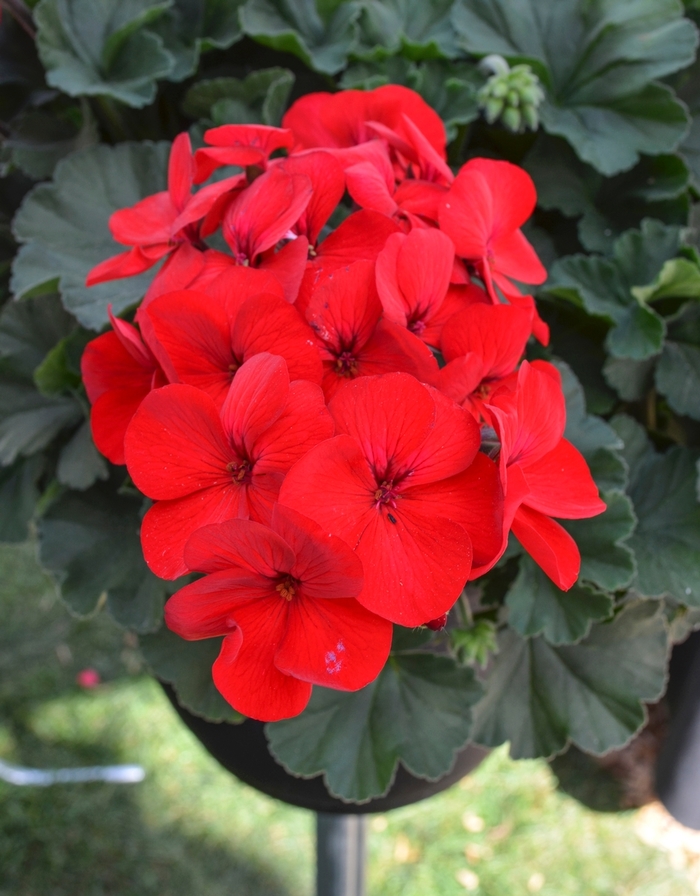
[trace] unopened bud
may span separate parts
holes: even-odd
[[[444,629],[447,623],[448,617],[446,613],[426,623],[425,623],[428,628],[434,631],[438,631]]]

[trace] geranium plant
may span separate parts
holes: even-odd
[[[32,9],[16,0],[1,4],[0,77],[5,81],[2,197],[13,227],[4,244],[13,268],[0,318],[0,534],[12,541],[36,532],[40,557],[73,613],[107,612],[138,633],[145,659],[188,710],[212,720],[264,720],[272,754],[295,775],[324,775],[329,792],[356,803],[387,792],[399,761],[420,778],[439,779],[464,743],[509,744],[514,757],[553,756],[572,744],[595,755],[625,744],[645,722],[645,704],[663,693],[669,647],[700,621],[700,513],[696,470],[700,399],[700,261],[691,220],[697,180],[695,25],[678,0],[601,3],[461,0],[415,5],[373,0],[314,5],[228,0],[91,5],[85,0],[43,0]]]

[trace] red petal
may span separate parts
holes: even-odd
[[[244,518],[248,516],[248,494],[250,486],[232,482],[230,474],[226,482],[199,490],[174,500],[157,501],[145,514],[141,528],[141,542],[145,560],[151,570],[159,577],[173,580],[191,571],[184,560],[184,552],[188,539],[199,528],[239,517]]]
[[[231,257],[219,252],[227,260],[225,266],[222,259],[216,258],[212,259],[211,264],[218,269],[218,273],[206,286],[204,290],[206,294],[226,302],[230,315],[235,314],[246,299],[261,294],[270,294],[285,298],[283,287],[273,273],[256,268],[233,264]],[[194,283],[191,288],[196,288]]]
[[[312,689],[311,685],[281,672],[274,666],[274,659],[286,631],[287,603],[283,598],[271,598],[237,610],[236,617],[242,636],[234,640],[230,636],[224,639],[221,652],[214,664],[212,672],[215,685],[227,701],[238,711],[249,717],[264,721],[276,721],[298,715],[308,703]]]
[[[239,567],[262,577],[275,578],[279,573],[292,572],[295,564],[295,551],[291,544],[282,534],[251,520],[232,519],[219,524],[205,526],[196,530],[187,541],[184,552],[185,561],[189,569],[206,573],[215,573]]]
[[[284,300],[293,305],[297,298],[304,273],[308,256],[308,242],[305,236],[300,236],[296,239],[291,240],[278,251],[271,250],[263,255],[258,269],[268,276],[274,276],[281,287]],[[271,292],[276,292],[276,290],[265,290]]]
[[[370,466],[375,472],[377,484],[408,473],[411,462],[429,434],[435,419],[435,403],[427,388],[405,373],[391,373],[378,377],[360,377],[339,391],[330,404],[329,409],[335,421],[337,433],[351,435],[359,444]]]
[[[342,198],[345,190],[345,179],[341,166],[331,154],[323,151],[312,151],[291,156],[282,162],[282,166],[289,174],[300,174],[309,177],[313,190],[312,196],[297,225],[297,231],[306,236],[311,244],[315,244],[321,230]]]
[[[259,149],[245,146],[237,148],[225,147],[210,148],[206,147],[196,150],[194,157],[195,165],[195,183],[201,183],[208,179],[217,169],[223,166],[239,166],[244,168],[248,166],[265,166],[266,160],[266,154]]]
[[[597,487],[591,476],[587,463],[581,454],[570,442],[562,438],[558,445],[551,451],[540,459],[522,468],[529,488],[529,495],[524,501],[529,507],[546,515],[566,519],[586,518],[597,515],[605,511],[606,505],[599,497]]]
[[[235,356],[240,359],[245,360],[261,352],[266,352],[283,357],[287,364],[290,380],[304,379],[320,385],[322,377],[322,365],[312,330],[301,318],[293,306],[273,295],[260,295],[245,301],[231,326],[231,342]]]
[[[326,269],[348,265],[360,260],[374,261],[383,248],[389,236],[401,230],[397,224],[382,214],[368,210],[361,210],[349,216],[321,243],[318,252],[318,262]]]
[[[178,213],[178,209],[174,206],[169,193],[164,191],[145,198],[131,207],[119,210],[112,214],[109,221],[110,231],[117,242],[132,246],[146,246],[169,242],[172,231],[172,225]]]
[[[481,358],[475,354],[471,353],[451,361],[439,371],[436,382],[436,387],[445,395],[474,413],[474,408],[470,400],[471,395],[479,386],[485,375],[484,364]]]
[[[444,357],[449,361],[472,353],[483,361],[484,378],[501,378],[514,371],[523,354],[531,329],[530,317],[526,312],[510,305],[492,305],[478,304],[452,317],[444,327],[441,340],[441,346]]]
[[[179,134],[173,142],[169,158],[168,177],[168,190],[172,204],[176,210],[182,211],[190,199],[193,180],[193,165],[192,152],[189,134],[185,132]]]
[[[286,365],[282,358],[265,353],[260,353],[247,360],[236,373],[221,411],[221,423],[230,443],[245,451],[249,458],[253,444],[281,415],[286,405],[289,393],[289,378]]]
[[[125,452],[130,475],[139,489],[153,499],[169,499],[178,498],[204,488],[229,486],[232,480],[225,467],[234,456],[224,433],[216,406],[210,397],[192,386],[176,384],[163,387],[152,392],[143,400],[130,425],[125,438]]]
[[[512,526],[513,533],[526,551],[560,589],[566,591],[576,582],[580,569],[580,554],[574,539],[555,521],[533,509],[522,505],[516,513]]]
[[[167,627],[186,640],[196,640],[233,634],[237,627],[232,614],[244,604],[279,598],[270,579],[256,574],[247,567],[239,567],[217,572],[200,579],[180,589],[165,604],[165,620]],[[213,525],[205,529],[219,528]]]
[[[386,314],[389,319],[413,329],[413,325],[420,323],[423,330],[425,320],[433,316],[446,296],[450,281],[454,258],[454,249],[451,240],[439,230],[412,230],[409,235],[397,234],[390,236],[383,250],[378,257],[376,270],[377,288]]]
[[[151,387],[151,376],[147,382],[144,378],[140,389],[123,389],[107,392],[99,396],[92,406],[90,420],[93,439],[97,448],[108,460],[117,465],[125,465],[124,439],[127,428],[134,414]]]
[[[187,202],[173,224],[173,233],[177,234],[189,224],[199,221],[205,217],[221,197],[245,186],[245,179],[240,175],[236,175],[203,187],[193,196],[188,198]]]
[[[292,549],[295,555],[294,563],[290,568],[292,575],[302,583],[304,597],[311,599],[354,598],[361,592],[363,581],[362,565],[357,556],[341,539],[328,533],[315,522],[290,508],[277,504],[274,509],[271,522],[272,528]]]
[[[236,258],[241,255],[252,261],[260,253],[274,246],[291,228],[298,220],[308,204],[312,194],[311,182],[305,175],[289,175],[279,167],[274,167],[259,177],[235,199],[226,214],[224,221],[224,235]]]
[[[281,671],[312,683],[335,689],[353,691],[364,687],[376,678],[384,666],[390,651],[392,635],[392,624],[370,612],[353,599],[318,600],[306,597],[306,589],[302,585],[300,597],[294,597],[290,603],[286,632],[275,657],[275,664]]]
[[[85,286],[91,286],[108,281],[137,275],[149,269],[156,263],[157,259],[145,256],[137,247],[130,250],[111,257],[98,264],[91,269],[86,277]],[[167,254],[170,250],[170,246],[164,243],[163,254]]]
[[[306,317],[317,336],[335,356],[348,349],[357,353],[370,338],[381,315],[381,305],[375,289],[374,264],[367,261],[358,261],[325,280],[322,286],[314,291],[306,310]]]
[[[524,283],[537,284],[543,283],[547,278],[547,272],[532,246],[520,230],[518,230],[493,240],[491,250],[494,256],[494,271]]]
[[[391,173],[391,184],[387,184],[385,176],[370,162],[362,162],[345,168],[345,175],[348,191],[353,200],[363,209],[372,210],[390,217],[398,211],[398,206],[393,197],[393,173]]]

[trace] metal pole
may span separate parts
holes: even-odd
[[[317,896],[365,896],[366,834],[365,817],[361,815],[347,815],[323,813],[317,813]]]

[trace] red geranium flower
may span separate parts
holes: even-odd
[[[94,267],[87,275],[86,285],[90,286],[106,281],[136,275],[149,269],[160,259],[172,253],[184,253],[190,266],[201,264],[198,258],[200,253],[192,250],[193,246],[205,248],[199,238],[198,228],[193,222],[202,219],[218,198],[237,186],[239,177],[229,178],[207,186],[192,197],[193,167],[190,139],[186,132],[175,137],[170,154],[168,173],[168,189],[145,198],[129,208],[119,210],[110,217],[109,225],[113,238],[119,243],[133,247],[129,251],[109,258]],[[192,203],[196,203],[196,212],[183,221],[181,217]],[[189,280],[197,274],[195,270]]]
[[[327,399],[331,398],[341,386],[358,377],[397,371],[407,372],[426,382],[431,382],[437,374],[437,363],[431,352],[418,338],[401,326],[381,318],[382,309],[375,285],[375,265],[371,262],[359,261],[354,264],[339,270],[314,292],[306,310],[306,317],[317,337],[324,369],[323,388]]]
[[[523,282],[537,284],[544,282],[547,275],[534,250],[520,229],[533,212],[536,204],[536,192],[531,178],[524,170],[508,162],[477,158],[469,161],[462,167],[443,202],[439,215],[440,228],[452,238],[458,255],[474,266],[494,301],[499,301],[493,284],[511,293],[514,288],[510,278]]]
[[[124,440],[126,430],[134,414],[144,398],[151,390],[166,384],[168,380],[152,351],[142,338],[138,330],[130,324],[113,316],[110,305],[109,315],[114,329],[89,342],[81,356],[81,372],[86,391],[92,407],[90,419],[93,438],[99,451],[114,464],[121,465],[125,463]]]
[[[356,691],[374,680],[384,666],[391,646],[392,624],[367,611],[355,599],[362,587],[362,564],[347,545],[295,511],[275,505],[268,528],[249,520],[234,520],[198,529],[187,542],[185,556],[188,567],[208,575],[178,591],[166,602],[166,624],[187,640],[224,636],[221,652],[212,669],[215,686],[235,709],[249,717],[269,722],[294,716],[306,707],[314,684],[341,690]]]
[[[493,392],[507,384],[512,377],[523,354],[531,329],[530,317],[525,311],[510,305],[478,304],[453,316],[444,326],[441,337],[441,351],[447,363],[439,372],[436,384],[442,392],[470,411],[478,421],[490,421],[485,406]]]
[[[229,165],[266,170],[271,153],[281,148],[290,149],[294,142],[294,136],[290,130],[256,124],[229,124],[207,130],[204,134],[204,142],[210,145],[195,152],[195,183],[202,183],[219,167]]]
[[[156,575],[173,580],[186,571],[182,550],[190,534],[201,526],[241,516],[268,524],[285,472],[312,447],[333,434],[333,424],[319,387],[303,380],[291,383],[283,358],[259,353],[243,364],[234,378],[221,411],[206,393],[187,384],[175,384],[153,392],[142,403],[128,428],[125,440],[126,465],[138,489],[157,502],[147,512],[142,523],[141,536],[145,560]]]
[[[566,422],[566,411],[560,376],[556,368],[546,362],[522,363],[518,374],[515,392],[504,390],[494,395],[488,408],[501,441],[500,466],[506,501],[506,518],[512,518],[512,531],[524,548],[560,589],[568,590],[577,579],[580,568],[580,554],[574,539],[552,518],[571,519],[592,517],[605,511],[607,505],[598,497],[598,490],[583,456],[563,435]]]
[[[488,562],[500,547],[502,531],[500,485],[496,465],[480,452],[480,431],[472,416],[436,391],[403,372],[359,379],[339,391],[329,406],[340,435],[315,447],[291,469],[282,487],[279,502],[296,508],[354,547],[363,562],[366,582],[358,600],[371,611],[405,626],[418,626],[445,613],[459,596],[471,570],[473,556],[478,564]]]
[[[436,316],[447,294],[454,263],[454,248],[450,239],[438,230],[430,229],[416,229],[407,235],[397,234],[390,236],[377,260],[376,271],[377,288],[384,311],[385,318],[407,328],[429,345],[439,345],[440,329],[431,326],[432,319]]]
[[[320,385],[322,378],[322,364],[312,331],[294,308],[278,296],[267,294],[257,295],[254,287],[247,290],[239,283],[235,289],[229,277],[229,288],[214,295],[206,295],[190,290],[167,294],[152,301],[146,310],[156,337],[168,356],[178,381],[198,387],[211,396],[219,407],[224,403],[232,379],[247,360],[262,352],[285,358],[291,380],[304,379]],[[231,273],[250,272],[248,268],[235,268]]]

